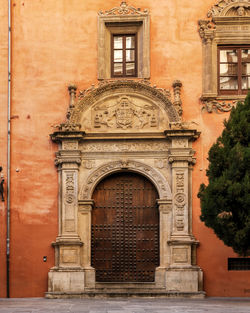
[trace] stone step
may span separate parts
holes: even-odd
[[[121,283],[123,282],[117,283],[112,283],[107,282],[103,283],[96,283],[95,285],[95,289],[103,289],[101,288],[113,289],[135,288],[140,288],[138,289],[145,288],[151,288],[155,289],[156,287],[154,282],[150,283],[139,282],[135,283],[125,283],[127,282]]]
[[[80,293],[62,292],[49,292],[45,294],[46,299],[47,298],[101,298],[122,297],[120,298],[127,297],[142,297],[165,298],[200,298],[200,299],[205,297],[205,292],[199,291],[201,292],[184,292],[160,290],[129,290],[117,291],[111,290],[113,291],[95,290],[97,289],[91,290],[90,289]]]

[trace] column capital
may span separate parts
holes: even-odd
[[[157,203],[159,206],[159,211],[163,213],[170,213],[172,210],[172,200],[170,199],[159,199],[158,198]]]
[[[90,199],[85,199],[87,200],[80,200],[78,201],[79,207],[79,212],[84,213],[88,213],[92,211],[92,208],[94,204],[94,200]]]
[[[61,166],[64,164],[69,164],[73,165],[75,164],[78,169],[79,164],[80,166],[81,164],[81,151],[79,150],[60,150],[60,151],[56,153],[55,165],[57,166]],[[70,167],[72,167],[71,165]]]

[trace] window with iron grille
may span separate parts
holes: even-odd
[[[250,87],[250,46],[219,46],[218,49],[218,76],[218,86],[219,94],[224,95],[238,95],[247,94],[248,90]]]
[[[228,258],[228,270],[234,270],[243,271],[250,270],[250,258]]]
[[[137,38],[136,34],[129,34],[127,35],[123,34],[119,35],[117,34],[113,34],[111,44],[111,71],[112,77],[137,77]]]

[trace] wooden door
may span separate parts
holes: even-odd
[[[91,251],[92,265],[96,270],[96,281],[101,282],[154,282],[155,269],[159,264],[159,217],[156,200],[159,197],[157,191],[152,183],[143,176],[132,173],[117,173],[106,178],[98,184],[93,194],[94,206],[92,213],[92,234]]]

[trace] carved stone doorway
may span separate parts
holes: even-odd
[[[154,186],[149,180],[142,176],[131,172],[124,172],[122,173],[117,173],[107,177],[99,183],[95,189],[93,196],[94,204],[92,212],[91,255],[92,265],[96,272],[96,282],[155,282],[155,269],[159,264],[159,215],[157,205],[158,192]]]
[[[82,91],[76,96],[76,87],[70,86],[70,103],[66,122],[59,125],[58,129],[51,135],[53,141],[59,143],[59,150],[56,154],[56,163],[59,175],[58,228],[58,235],[53,245],[55,249],[55,266],[50,270],[47,297],[93,296],[121,294],[146,295],[170,295],[174,292],[180,295],[202,297],[202,271],[196,264],[196,247],[198,243],[192,233],[192,167],[195,163],[194,152],[191,143],[199,137],[197,130],[190,128],[181,119],[180,81],[174,82],[173,100],[168,91],[151,86],[148,81],[116,80],[99,83],[98,87]],[[129,108],[128,121],[122,118],[124,111],[124,101]],[[112,184],[105,190],[110,178]],[[119,183],[120,188],[114,187]],[[97,202],[102,199],[106,201]]]

